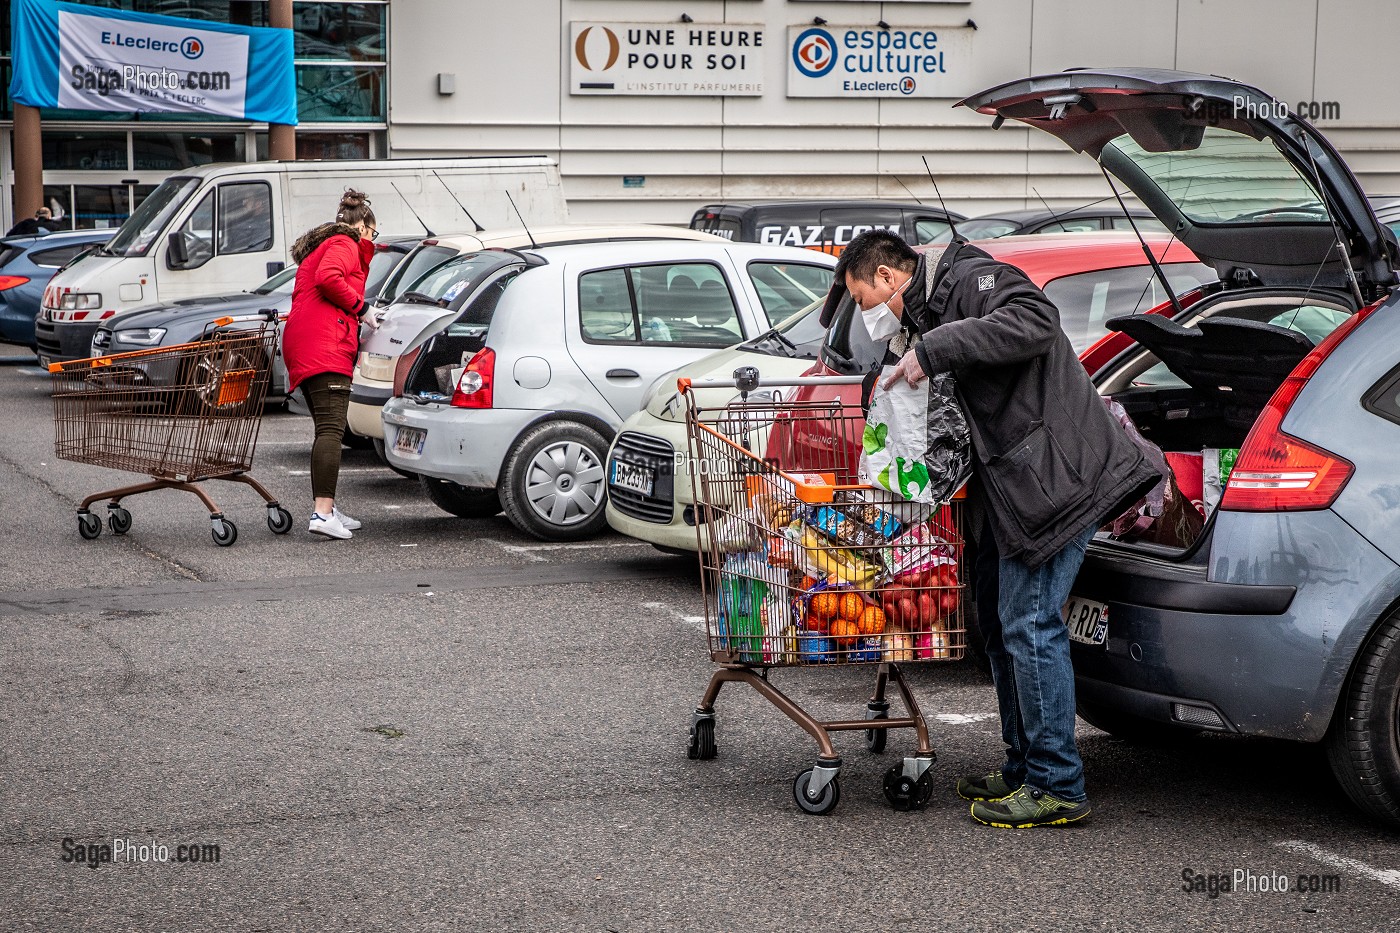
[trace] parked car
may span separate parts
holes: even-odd
[[[686,419],[688,401],[677,391],[677,379],[688,378],[696,382],[731,379],[737,367],[754,366],[765,379],[785,380],[802,375],[817,357],[826,331],[819,321],[824,294],[766,332],[727,349],[712,353],[661,376],[645,395],[644,407],[626,419],[614,440],[607,459],[607,522],[616,530],[669,552],[694,551],[697,546],[697,516],[689,467],[682,459],[688,450]],[[697,408],[710,412],[720,411],[738,395],[735,388],[695,388],[691,391]],[[785,390],[762,390],[764,398],[776,402],[787,396]],[[750,443],[762,444],[765,433],[756,435]],[[776,309],[764,303],[771,318]]]
[[[878,367],[884,349],[870,340],[850,299],[841,304],[829,330],[822,330],[815,313],[785,321],[782,330],[794,348],[772,340],[755,341],[700,359],[659,382],[643,409],[626,421],[610,453],[608,521],[615,529],[668,550],[695,550],[697,517],[688,470],[672,470],[674,452],[686,450],[686,403],[674,387],[677,376],[695,380],[728,379],[737,365],[755,365],[764,377],[777,380],[800,375],[852,375]],[[1062,326],[1081,350],[1105,334],[1105,319],[1145,311],[1168,301],[1142,251],[1141,242],[1129,232],[1008,237],[977,244],[998,258],[1020,267],[1060,306]],[[1176,294],[1186,294],[1215,279],[1214,271],[1199,261],[1180,243],[1159,235],[1145,238]],[[859,386],[801,389],[795,397],[806,399],[840,399],[843,404],[859,403]],[[723,407],[735,390],[694,390],[700,408]],[[848,460],[857,456],[858,437],[846,438]],[[817,367],[803,360],[824,359]],[[922,252],[942,247],[915,247]]]
[[[227,316],[247,316],[264,309],[279,311],[279,322],[289,313],[297,266],[293,266],[279,272],[250,291],[178,300],[125,313],[103,322],[93,335],[90,352],[94,356],[182,344],[200,340],[213,320]],[[372,300],[381,292],[393,270],[418,240],[414,238],[385,239],[377,244],[366,282],[366,295]],[[268,400],[279,400],[287,395],[287,376],[279,339],[275,359],[271,361],[271,378],[268,390]],[[173,369],[142,369],[145,379],[156,380],[184,375]]]
[[[516,258],[499,251],[536,245],[662,238],[713,241],[716,237],[688,229],[655,225],[584,225],[580,224],[508,229],[499,232],[435,237],[423,241],[395,271],[390,291],[395,301],[375,311],[376,328],[365,334],[353,373],[347,424],[353,434],[373,440],[375,449],[384,457],[381,409],[392,394],[398,361],[448,324],[502,264],[512,263]]]
[[[111,238],[115,230],[84,230],[0,239],[0,342],[12,343],[36,349],[35,326],[44,290],[50,279],[84,253]]]
[[[1394,239],[1384,230],[1346,164],[1323,135],[1257,89],[1222,78],[1159,70],[1071,71],[1011,82],[962,102],[981,113],[1026,121],[1097,159],[1220,275],[1176,316],[1137,315],[1112,322],[1116,331],[1081,356],[1101,393],[1122,403],[1145,435],[1167,451],[1181,480],[1190,481],[1195,457],[1224,475],[1219,501],[1190,547],[1172,548],[1097,538],[1091,545],[1067,606],[1081,717],[1124,738],[1187,732],[1238,733],[1325,744],[1334,773],[1349,797],[1375,819],[1400,828],[1400,511],[1394,465],[1400,457],[1400,313]]]
[[[1116,199],[1111,198],[1106,201],[1080,207],[1056,211],[1047,208],[997,212],[992,214],[975,216],[957,224],[958,235],[970,240],[992,239],[1005,236],[1109,230],[1133,230],[1134,226],[1142,233],[1168,233],[1166,227],[1146,208],[1130,207],[1126,212],[1117,205]]]
[[[801,249],[735,243],[654,240],[548,246],[513,252],[514,260],[491,273],[451,324],[421,347],[383,410],[386,452],[392,466],[421,475],[432,501],[458,516],[489,515],[503,509],[516,527],[544,539],[572,539],[594,534],[604,525],[605,463],[609,442],[623,421],[642,406],[644,393],[659,376],[710,352],[768,331],[772,325],[762,297],[766,277],[781,273],[817,295],[828,288],[833,257]]]
[[[889,229],[911,243],[920,244],[947,240],[950,230],[949,218],[957,222],[964,221],[963,215],[926,205],[879,200],[828,200],[729,202],[706,205],[694,213],[689,226],[733,241],[802,247],[838,254],[854,236],[873,228]]]
[[[1400,238],[1400,197],[1394,196],[1373,196],[1368,199],[1379,221],[1392,231],[1396,236]]]

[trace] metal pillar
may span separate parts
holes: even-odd
[[[296,159],[296,132],[293,125],[269,124],[269,158],[273,160],[291,161]],[[292,0],[269,0],[268,6],[269,26],[273,28],[293,29]]]
[[[14,220],[18,220],[32,216],[39,207],[43,206],[43,179],[41,122],[39,109],[30,106],[14,103],[13,153],[15,178],[14,195]]]

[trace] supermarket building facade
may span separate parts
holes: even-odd
[[[934,198],[925,157],[950,208],[967,212],[1092,202],[1109,193],[1091,163],[1038,134],[1009,124],[995,131],[986,117],[951,107],[962,95],[1028,74],[1082,66],[1138,65],[1224,74],[1255,84],[1320,126],[1339,147],[1371,194],[1400,194],[1400,101],[1382,92],[1389,53],[1400,36],[1400,5],[1390,0],[615,0],[379,0],[311,2],[292,3],[298,104],[297,157],[328,159],[546,153],[559,161],[572,220],[683,223],[707,201],[819,197]],[[268,157],[268,126],[172,115],[42,110],[43,199],[74,226],[115,226],[164,178],[192,164]],[[89,0],[85,5],[256,26],[269,25],[265,0]],[[14,223],[14,111],[7,94],[0,103],[0,223]],[[1,0],[0,70],[11,74],[10,0]]]

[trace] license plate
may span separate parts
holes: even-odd
[[[1063,610],[1063,616],[1068,627],[1069,636],[1072,641],[1090,645],[1101,645],[1105,642],[1107,633],[1107,604],[1072,596],[1067,601]]]
[[[426,439],[426,430],[406,427],[399,427],[397,432],[394,444],[395,452],[411,456],[421,456]]]
[[[655,471],[647,467],[621,460],[613,460],[610,484],[647,496],[652,495],[655,479]]]

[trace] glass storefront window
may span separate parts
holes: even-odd
[[[298,159],[311,160],[331,160],[370,159],[370,138],[368,133],[298,133],[296,143]]]
[[[128,167],[126,132],[60,132],[46,129],[42,135],[42,162],[46,170],[126,171]]]
[[[384,91],[384,69],[379,67],[321,65],[297,65],[298,115],[302,122],[382,122],[385,118]]]
[[[246,162],[246,135],[242,133],[214,134],[201,135],[177,133],[138,133],[132,134],[133,152],[133,169],[138,170],[170,170],[217,162]]]
[[[294,4],[295,56],[298,60],[385,62],[386,7],[382,5],[338,2],[317,2]]]

